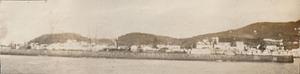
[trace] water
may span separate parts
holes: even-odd
[[[216,62],[210,61],[188,61],[154,60],[144,60],[122,59],[116,59],[94,58],[80,58],[58,57],[34,56],[19,56],[1,55],[2,74],[300,74],[299,70],[300,63],[300,59],[295,59],[295,63],[269,63],[263,62],[265,63],[259,62],[220,62],[214,61]]]

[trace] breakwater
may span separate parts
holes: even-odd
[[[236,61],[255,62],[273,62],[288,63],[292,63],[295,61],[294,60],[293,56],[277,56],[257,55],[206,55],[194,54],[174,53],[144,53],[124,52],[105,52],[85,51],[72,51],[44,50],[36,50],[10,49],[1,49],[0,52],[1,55],[19,55],[38,56],[51,56],[70,57],[82,57],[101,58],[110,58],[129,59],[150,59],[169,60],[178,60],[197,61]]]

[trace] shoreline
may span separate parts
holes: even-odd
[[[286,63],[293,63],[294,61],[294,57],[292,56],[277,56],[257,55],[207,55],[203,54],[203,55],[198,54],[194,54],[174,53],[144,53],[124,52],[107,52],[97,51],[99,52],[93,51],[69,51],[49,50],[38,50],[26,49],[28,50],[22,49],[1,49],[0,52],[1,55],[16,55],[35,56],[46,56],[65,57],[78,57],[97,58],[103,58],[122,59],[137,59],[164,60],[171,60],[190,61],[227,61],[246,62],[267,62]]]

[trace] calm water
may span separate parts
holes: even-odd
[[[181,61],[159,60],[141,60],[119,59],[115,59],[93,58],[77,58],[57,57],[35,56],[16,56],[0,55],[1,57],[2,70],[2,74],[299,74],[300,59],[296,59],[294,63],[271,63],[249,62],[228,62],[196,61]]]

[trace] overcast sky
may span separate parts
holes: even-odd
[[[67,32],[72,32],[81,34],[85,36],[101,38],[112,38],[132,32],[142,32],[163,35],[181,38],[189,37],[201,34],[223,31],[236,28],[242,27],[251,23],[262,21],[272,22],[291,21],[300,20],[300,0],[48,0],[47,2],[39,1],[28,2],[20,1],[2,1],[0,4],[0,29],[7,28],[7,33],[1,32],[0,37],[6,35],[0,42],[5,43],[13,41],[16,42],[21,42],[28,41],[43,34]]]

